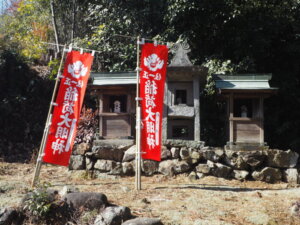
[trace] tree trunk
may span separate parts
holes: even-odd
[[[75,21],[76,7],[76,0],[73,0],[73,4],[72,17],[72,23],[71,38],[71,42],[72,44],[74,39],[75,33]]]
[[[50,6],[51,10],[52,22],[54,31],[56,46],[56,52],[55,57],[56,59],[58,52],[59,54],[59,39],[57,30],[57,26],[56,19],[54,11],[54,4],[53,0],[50,0]]]

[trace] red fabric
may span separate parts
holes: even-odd
[[[80,117],[80,113],[86,89],[86,87],[93,59],[93,56],[89,53],[79,54],[81,52],[73,51],[69,53],[68,52],[63,73],[63,78],[61,79],[59,88],[55,103],[58,105],[54,107],[52,121],[46,143],[43,160],[45,162],[64,166],[68,166],[70,157],[76,134],[78,122]]]
[[[147,43],[142,46],[141,63],[140,84],[140,97],[142,98],[141,105],[141,117],[142,121],[141,142],[141,151],[143,152],[142,157],[144,159],[149,159],[157,161],[161,160],[162,125],[163,111],[164,87],[166,74],[166,70],[168,57],[168,48],[164,45],[159,45],[155,46],[151,43]]]

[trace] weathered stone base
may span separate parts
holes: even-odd
[[[166,140],[162,149],[162,161],[158,162],[149,160],[143,160],[142,165],[142,171],[143,175],[150,176],[154,174],[162,174],[168,176],[172,176],[183,173],[189,174],[191,179],[198,179],[207,176],[214,176],[228,179],[247,180],[255,180],[273,183],[282,181],[296,184],[300,182],[298,163],[299,154],[290,150],[285,151],[274,149],[255,149],[247,150],[243,148],[239,150],[237,149],[231,150],[221,148],[205,147],[203,142],[176,140]],[[81,144],[75,148],[81,151],[74,151],[70,161],[70,170],[80,170],[84,169],[91,171],[95,174],[104,174],[118,176],[133,176],[135,173],[135,146],[132,140],[104,140],[98,141],[92,146]]]

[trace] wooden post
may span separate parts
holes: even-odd
[[[260,124],[260,145],[264,146],[264,108],[263,110],[264,106],[264,98],[261,96],[259,100],[259,110],[260,114],[259,112]]]
[[[65,47],[64,45],[62,57],[60,62],[60,66],[59,67],[53,92],[49,108],[47,117],[44,131],[42,139],[39,150],[37,161],[32,182],[32,187],[36,187],[35,186],[39,178],[41,168],[43,161],[42,163],[44,153],[44,149],[46,144],[49,127],[51,123],[52,119],[52,112],[54,100],[56,96],[58,88],[58,85],[61,77],[61,70],[65,54]]]
[[[103,115],[102,117],[103,109],[103,95],[104,94],[100,93],[99,98],[99,137],[103,137]]]
[[[168,79],[166,76],[166,81],[164,87],[164,107],[162,123],[162,134],[163,140],[167,140],[167,135],[168,119],[168,83]]]
[[[229,139],[230,145],[232,145],[234,141],[233,134],[234,136],[233,125],[233,115],[234,117],[233,112],[233,103],[234,105],[233,101],[234,103],[233,98],[233,93],[230,93],[229,106],[229,126],[230,140]]]
[[[136,173],[135,178],[136,190],[141,190],[141,151],[140,147],[141,147],[140,143],[141,135],[141,114],[140,99],[141,101],[139,94],[140,71],[139,65],[140,63],[139,58],[140,46],[140,38],[138,35],[137,40],[137,62],[136,75],[137,79],[136,84]]]
[[[195,111],[194,120],[194,140],[196,141],[200,141],[200,101],[199,94],[200,96],[199,80],[199,76],[196,74],[194,74],[193,79],[193,88],[194,106],[194,113]]]

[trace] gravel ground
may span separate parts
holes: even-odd
[[[167,225],[245,225],[256,224],[277,225],[300,224],[300,211],[298,217],[296,209],[292,214],[293,205],[296,201],[300,201],[300,189],[297,185],[292,186],[285,183],[271,184],[253,181],[241,182],[234,180],[226,180],[221,178],[209,177],[194,181],[190,181],[187,176],[181,175],[173,178],[169,178],[159,175],[151,177],[142,177],[142,190],[138,192],[134,189],[134,177],[121,178],[109,176],[105,176],[95,179],[90,179],[87,175],[85,171],[76,171],[70,172],[67,168],[48,165],[42,166],[41,180],[52,184],[55,189],[60,189],[65,185],[69,185],[77,187],[81,191],[88,191],[105,193],[111,203],[129,207],[134,215],[152,217],[160,217],[163,223]],[[30,188],[34,168],[33,164],[0,163],[0,208],[11,206],[17,206],[23,196]]]

